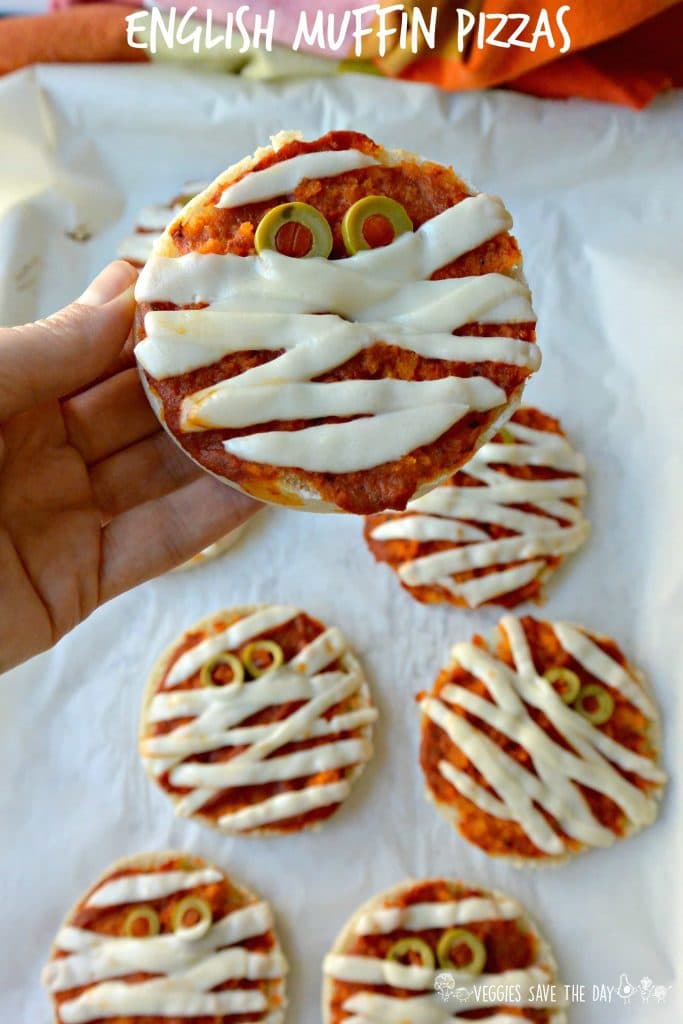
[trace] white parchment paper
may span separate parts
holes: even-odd
[[[666,764],[673,777],[659,823],[640,836],[557,869],[523,872],[492,861],[459,838],[425,801],[417,761],[418,721],[413,695],[431,683],[452,642],[493,626],[497,612],[468,613],[414,603],[386,567],[374,566],[356,519],[268,510],[255,521],[234,550],[218,562],[152,582],[104,607],[53,650],[0,679],[0,826],[2,830],[0,1018],[13,1024],[43,1024],[52,1018],[37,976],[64,911],[112,860],[138,851],[175,846],[203,853],[272,900],[291,965],[291,1024],[317,1024],[321,959],[344,920],[361,901],[408,876],[446,874],[504,888],[526,903],[555,948],[565,981],[573,985],[573,1022],[677,1022],[682,1018],[680,906],[681,847],[680,746],[683,461],[681,455],[683,343],[683,95],[668,95],[644,113],[576,102],[557,104],[501,93],[447,97],[429,89],[355,76],[276,87],[151,68],[55,67],[25,71],[0,82],[0,321],[11,324],[50,312],[76,295],[112,254],[142,205],[172,196],[184,180],[211,176],[283,128],[300,127],[310,136],[332,128],[360,128],[381,140],[452,164],[480,188],[501,193],[514,215],[539,318],[544,364],[526,397],[559,417],[589,460],[591,540],[554,581],[544,612],[612,634],[650,677],[664,714]],[[344,628],[367,667],[381,713],[375,757],[344,809],[320,833],[268,840],[224,838],[174,817],[167,800],[146,781],[135,748],[138,706],[146,673],[158,652],[189,624],[218,607],[258,600],[291,601]],[[623,973],[636,986],[644,975],[671,987],[662,1006],[635,996],[629,1006],[614,992]],[[68,236],[85,230],[93,236],[85,243]]]

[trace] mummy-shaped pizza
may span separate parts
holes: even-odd
[[[552,953],[521,906],[505,895],[446,879],[405,882],[365,903],[348,921],[324,962],[323,1023],[330,1024],[447,1024],[472,1016],[505,1024],[532,1019],[537,1024],[563,1024],[567,1019],[554,986],[557,982],[556,966]]]
[[[242,1021],[282,1024],[284,1017],[286,964],[274,928],[270,906],[198,857],[169,852],[131,857],[112,866],[71,912],[56,937],[49,962],[43,972],[43,982],[53,1000],[56,1024],[144,1021],[148,1024],[202,1020],[220,1024]]]
[[[147,206],[140,211],[134,230],[119,243],[117,250],[119,257],[126,260],[134,266],[140,268],[144,265],[152,254],[154,246],[171,220],[175,219],[192,198],[207,188],[207,182],[188,182],[181,193],[165,204]]]
[[[420,759],[430,797],[464,837],[489,854],[531,864],[556,861],[590,847],[604,847],[654,822],[666,777],[658,765],[659,724],[657,710],[640,673],[628,663],[614,641],[565,622],[548,622],[508,615],[501,620],[491,643],[478,636],[454,646],[450,663],[441,671],[431,693],[419,696],[423,717]]]
[[[523,601],[541,598],[544,579],[558,567],[565,555],[577,549],[587,537],[590,527],[580,508],[586,488],[583,478],[585,459],[570,446],[557,421],[534,408],[519,409],[491,441],[483,445],[469,463],[445,483],[409,503],[405,512],[380,514],[366,519],[365,538],[377,561],[386,561],[397,573],[401,583],[417,600],[427,603],[445,602],[473,608],[489,603],[512,607]]]
[[[199,622],[162,656],[150,676],[144,699],[140,733],[140,749],[147,772],[173,800],[177,813],[230,833],[288,833],[322,824],[348,796],[351,786],[372,754],[372,725],[376,718],[363,672],[339,628],[327,628],[297,608],[280,605],[263,605],[232,609]]]
[[[474,193],[453,171],[400,151],[387,151],[362,134],[334,131],[311,143],[284,132],[271,145],[226,171],[169,225],[139,278],[136,354],[151,402],[168,431],[192,458],[216,476],[263,500],[313,509],[365,513],[404,508],[408,500],[442,480],[468,460],[516,407],[526,380],[539,364],[533,313],[508,212],[497,197]]]

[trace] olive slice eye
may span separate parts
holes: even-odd
[[[277,668],[284,663],[284,653],[279,644],[269,640],[257,640],[247,645],[242,652],[242,660],[249,673],[255,678],[272,669]]]
[[[355,202],[346,212],[342,221],[342,237],[348,254],[353,255],[357,252],[381,247],[390,244],[402,234],[413,231],[413,224],[404,207],[395,200],[387,196],[371,195]]]
[[[272,250],[284,255],[296,258],[307,258],[314,257],[327,258],[332,250],[333,238],[329,224],[323,215],[311,205],[301,202],[289,202],[277,206],[268,211],[261,220],[255,233],[254,242],[257,253],[261,253],[265,250]]]
[[[580,677],[570,669],[561,667],[553,667],[544,673],[543,678],[552,685],[559,683],[560,687],[557,692],[564,703],[570,705],[575,701],[579,694],[581,687]]]
[[[513,434],[506,426],[500,429],[499,433],[502,443],[508,445],[515,444],[515,439]]]
[[[198,897],[189,896],[181,900],[173,909],[172,918],[173,931],[182,938],[194,940],[203,937],[211,926],[213,918],[211,906],[204,900]]]
[[[126,916],[123,927],[124,934],[128,937],[133,938],[149,938],[158,935],[160,930],[160,921],[158,916],[151,906],[139,906],[130,910]]]
[[[419,965],[433,970],[435,963],[434,955],[431,948],[425,941],[418,938],[406,937],[395,942],[388,950],[385,959],[392,961],[403,962],[405,958],[410,956],[411,954],[419,957],[420,963]]]
[[[218,687],[231,684],[240,685],[244,680],[244,668],[241,662],[233,653],[222,653],[204,663],[200,670],[200,681],[202,686],[209,687]],[[226,666],[229,672],[220,667]]]
[[[439,940],[437,947],[437,957],[442,968],[473,975],[481,973],[485,967],[487,955],[486,948],[482,940],[465,928],[453,928],[446,931]],[[460,946],[466,947],[470,954],[469,960],[463,964],[458,964],[452,958],[453,951]]]
[[[597,684],[587,684],[582,686],[574,704],[574,709],[593,725],[601,725],[608,721],[614,712],[614,700],[610,693],[603,687]]]

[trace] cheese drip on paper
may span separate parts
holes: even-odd
[[[137,938],[106,934],[72,925],[63,926],[56,937],[55,948],[65,955],[49,961],[43,972],[43,984],[52,995],[84,987],[80,994],[69,996],[59,1003],[59,1017],[63,1024],[81,1024],[118,1017],[158,1016],[184,1019],[249,1014],[264,1024],[283,1024],[283,1011],[271,1008],[283,1005],[283,977],[288,969],[277,940],[266,953],[253,952],[244,942],[259,936],[274,938],[272,913],[266,903],[255,900],[215,921],[199,936],[190,929]],[[218,881],[224,877],[212,868],[199,871],[144,872],[103,882],[88,899],[85,906],[125,905],[177,895],[178,902],[202,884]],[[131,982],[119,979],[139,972],[154,976],[146,980]],[[270,982],[267,995],[261,988],[240,984],[262,980]],[[229,989],[214,991],[226,982],[233,983]]]
[[[153,378],[162,379],[214,364],[231,352],[279,351],[271,360],[184,398],[180,429],[187,433],[213,429],[240,429],[242,435],[222,442],[226,451],[246,461],[315,472],[344,473],[371,469],[433,442],[471,411],[485,412],[506,405],[506,392],[484,377],[412,381],[359,379],[325,383],[318,379],[380,341],[438,360],[473,362],[492,361],[535,370],[541,361],[537,345],[513,339],[453,337],[453,331],[468,323],[534,322],[528,289],[522,280],[495,273],[475,277],[430,281],[433,272],[511,227],[511,220],[500,199],[483,194],[467,198],[387,246],[338,260],[290,258],[272,250],[249,256],[191,253],[175,258],[152,256],[140,277],[136,292],[138,302],[207,305],[203,309],[148,312],[145,318],[146,338],[135,348],[139,363]],[[218,206],[264,200],[290,192],[305,176],[329,177],[344,172],[368,166],[368,158],[357,150],[305,154],[248,175],[224,191]],[[343,422],[308,425],[294,431],[258,429],[277,418],[313,421],[327,417],[341,417]]]
[[[549,1009],[553,1024],[564,1024],[565,1014],[556,1003],[545,1002],[539,994],[539,986],[549,986],[554,980],[554,966],[543,943],[536,941],[534,963],[525,968],[475,975],[438,966],[430,968],[415,964],[406,964],[377,956],[333,952],[324,959],[323,972],[328,981],[348,982],[367,987],[346,998],[344,1024],[448,1024],[474,1009],[492,1009],[487,1021],[508,1024],[521,1019],[495,1009],[505,1001],[498,995],[506,990],[515,992],[514,1006],[533,1006],[539,1009]],[[440,937],[453,927],[466,928],[474,923],[518,920],[521,927],[528,930],[530,925],[520,904],[497,893],[482,897],[464,897],[397,907],[384,904],[358,914],[352,921],[351,930],[344,933],[343,945],[350,949],[356,937],[397,934],[397,938],[407,932],[434,932],[428,943],[435,953]],[[375,991],[380,985],[415,993],[408,996]]]
[[[579,787],[584,785],[614,801],[632,830],[644,827],[656,819],[657,797],[642,790],[624,776],[627,771],[659,788],[667,779],[653,759],[638,754],[619,743],[563,702],[551,684],[537,673],[522,622],[514,616],[504,616],[499,625],[509,641],[515,667],[511,667],[489,651],[469,642],[456,643],[452,652],[456,663],[485,685],[491,699],[487,699],[458,684],[446,684],[437,697],[427,696],[420,701],[422,711],[463,752],[482,778],[481,783],[445,759],[439,763],[439,772],[456,790],[483,811],[498,819],[516,822],[540,852],[558,857],[568,851],[567,840],[541,812],[549,813],[567,836],[591,848],[611,845],[618,836],[599,821]],[[651,721],[656,717],[656,709],[647,693],[628,671],[606,653],[580,628],[560,621],[551,625],[563,649],[600,684],[613,688]],[[507,753],[475,723],[453,709],[463,710],[529,751],[535,775]],[[564,748],[533,719],[530,709],[540,710],[572,749]]]
[[[371,530],[370,536],[377,541],[450,542],[453,547],[407,559],[398,566],[399,579],[409,587],[434,586],[444,589],[473,608],[525,586],[544,571],[549,557],[565,555],[577,549],[587,538],[590,527],[577,504],[586,494],[584,459],[562,435],[525,426],[512,420],[505,427],[515,443],[486,443],[460,473],[477,481],[482,486],[466,486],[457,482],[435,488],[426,495],[408,503],[405,516],[391,517]],[[498,467],[547,467],[561,474],[552,479],[514,478]],[[513,535],[493,540],[478,524],[494,525],[513,531]],[[477,577],[461,580],[458,575],[478,569],[495,569]],[[518,505],[532,506],[533,511],[522,511]]]
[[[205,662],[221,653],[237,649],[250,640],[293,620],[301,613],[294,607],[271,605],[255,611],[186,651],[172,666],[164,689],[153,696],[145,715],[147,725],[179,718],[191,720],[159,736],[147,735],[141,741],[141,754],[155,777],[167,772],[171,785],[189,790],[175,806],[179,814],[191,816],[227,789],[295,780],[305,781],[303,788],[285,790],[270,796],[253,791],[248,804],[221,815],[215,823],[224,831],[234,833],[265,826],[277,826],[278,822],[344,801],[351,789],[350,770],[365,763],[373,754],[369,728],[378,714],[369,702],[365,679],[340,630],[335,627],[326,629],[285,664],[241,685],[189,689],[181,687]],[[259,712],[294,702],[302,705],[283,718],[264,724],[241,724]],[[246,748],[226,761],[200,762],[197,755],[239,746]],[[309,739],[320,741],[306,749],[283,754],[278,752],[288,744]],[[315,778],[321,773],[348,768],[341,780],[327,783]],[[346,708],[327,716],[339,704]]]

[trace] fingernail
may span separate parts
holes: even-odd
[[[120,260],[112,263],[103,270],[92,282],[77,301],[81,304],[93,306],[103,305],[115,298],[131,287],[137,278],[137,273],[133,267],[124,261]]]

